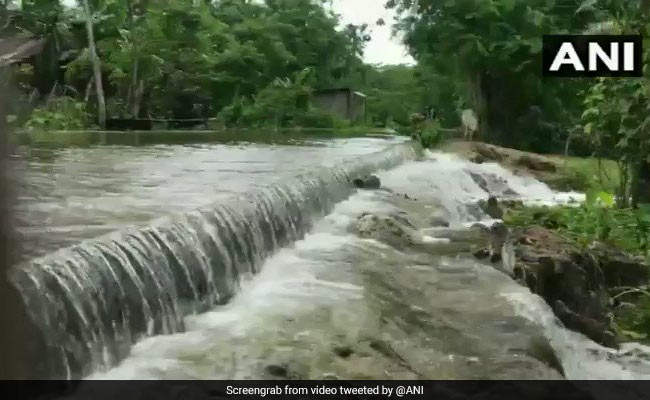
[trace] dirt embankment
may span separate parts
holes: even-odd
[[[524,286],[544,298],[567,328],[580,332],[604,346],[615,347],[624,339],[617,334],[615,316],[619,305],[611,295],[616,289],[646,286],[650,278],[650,270],[643,259],[606,244],[595,242],[586,248],[557,231],[537,226],[509,227],[509,234],[501,255],[503,271]],[[449,142],[441,150],[453,153],[477,163],[496,162],[516,173],[532,176],[557,190],[580,189],[568,186],[561,158],[545,156],[476,142]],[[500,208],[508,208],[508,204],[499,201]]]
[[[559,190],[574,189],[567,186],[568,177],[564,176],[564,172],[562,166],[562,162],[557,158],[501,147],[480,142],[451,141],[442,146],[441,150],[447,152],[456,154],[469,160],[476,163],[492,162],[496,162],[518,174],[524,174],[532,176],[541,181],[546,183],[554,189]]]
[[[610,347],[617,347],[618,343],[623,339],[617,336],[613,314],[618,304],[611,299],[610,290],[622,287],[635,287],[647,283],[650,278],[650,271],[643,261],[624,252],[600,243],[594,243],[586,249],[550,230],[536,226],[511,230],[507,244],[503,246],[502,255],[505,270],[517,281],[545,299],[567,328],[580,332],[598,343]]]

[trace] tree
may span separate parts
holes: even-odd
[[[82,0],[86,22],[86,26],[88,45],[88,51],[93,70],[98,108],[98,123],[101,128],[106,128],[106,108],[103,85],[101,67],[101,63],[97,53],[94,36],[92,14],[87,0]]]
[[[263,2],[244,0],[199,1],[88,0],[75,9],[61,15],[70,31],[66,46],[76,58],[66,66],[65,83],[87,101],[93,84],[97,95],[97,109],[89,108],[102,122],[107,114],[126,117],[147,115],[165,118],[209,118],[234,105],[253,104],[258,94],[268,89],[277,78],[293,77],[308,68],[313,71],[309,83],[311,90],[341,86],[363,87],[369,68],[360,60],[368,38],[367,26],[349,25],[340,30],[338,17],[323,6],[324,1],[284,0],[267,0]],[[76,53],[78,47],[88,48]]]
[[[530,129],[517,123],[534,106],[540,106],[546,119],[568,127],[571,119],[567,109],[579,107],[579,102],[564,102],[560,94],[580,86],[577,82],[542,81],[539,72],[541,68],[542,35],[546,33],[558,33],[574,31],[588,23],[588,16],[574,14],[578,7],[572,0],[533,0],[524,2],[512,0],[390,0],[386,6],[396,8],[401,16],[395,28],[404,35],[405,43],[421,66],[428,66],[433,74],[454,82],[454,98],[443,101],[458,103],[458,108],[470,107],[475,109],[480,118],[480,132],[484,140],[524,148],[543,146],[550,142],[548,139],[531,144],[525,133]],[[533,148],[539,151],[548,151],[552,148]],[[558,145],[564,141],[557,138]]]
[[[618,191],[619,204],[622,208],[630,205],[636,208],[639,202],[650,202],[650,196],[646,193],[644,197],[641,192],[642,184],[650,164],[650,85],[647,80],[649,72],[646,67],[643,78],[616,79],[612,78],[601,78],[587,90],[584,100],[585,109],[582,115],[584,133],[597,150],[599,156],[611,158],[618,161],[621,179]],[[650,30],[650,26],[647,22],[649,1],[625,2],[612,0],[599,2],[584,2],[583,7],[591,12],[600,14],[602,19],[610,22],[607,27],[616,27],[617,33],[629,33],[642,32],[647,39]],[[649,41],[645,38],[643,60],[645,66],[650,60]]]

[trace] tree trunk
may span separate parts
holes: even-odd
[[[567,138],[565,143],[564,156],[567,157],[569,156],[570,144],[571,144],[572,136],[570,133],[568,136],[567,134]]]
[[[640,191],[640,173],[641,163],[635,161],[630,168],[631,177],[630,178],[630,204],[632,208],[638,208],[639,197]]]
[[[627,208],[629,205],[629,164],[623,161],[618,162],[620,181],[618,191],[619,200],[617,203],[620,208]]]
[[[640,0],[640,8],[643,14],[650,12],[650,0]]]
[[[632,207],[637,208],[639,204],[650,204],[650,163],[643,159],[636,163],[632,172],[631,189]]]
[[[11,21],[8,14],[6,5],[4,1],[0,1],[0,34],[5,29],[9,27]]]
[[[103,88],[101,70],[101,64],[96,50],[94,38],[92,16],[88,2],[88,0],[83,0],[84,12],[85,10],[87,36],[88,40],[88,47],[93,68],[94,78],[97,98],[98,110],[98,121],[100,128],[105,129],[106,125],[106,108]]]
[[[87,102],[89,101],[93,85],[94,81],[94,78],[91,77],[87,84],[84,96],[84,101]]]
[[[486,76],[484,71],[479,71],[473,76],[472,76],[470,81],[471,89],[472,106],[478,118],[478,137],[488,141],[490,132],[489,125],[489,120],[488,105],[486,89]]]
[[[131,81],[128,92],[127,104],[133,118],[137,118],[136,112],[134,110],[136,109],[137,97],[138,86],[140,82],[138,78],[139,68],[139,60],[136,56],[132,66]]]
[[[134,96],[133,97],[133,107],[131,111],[132,113],[133,118],[138,118],[140,113],[140,109],[143,97],[144,91],[144,81],[140,80],[137,87],[136,87]]]
[[[134,112],[136,100],[136,90],[138,83],[139,61],[139,57],[135,37],[133,37],[135,22],[135,18],[132,0],[127,0],[126,2],[128,26],[132,35],[131,37],[133,49],[133,61],[131,75],[131,81],[127,93],[126,106],[128,111],[134,119],[138,117]]]
[[[54,82],[54,83],[46,100],[46,105],[50,105],[49,104],[53,99],[56,95],[56,90],[58,86],[58,80]]]

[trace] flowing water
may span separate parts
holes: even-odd
[[[554,379],[562,377],[531,350],[531,342],[547,341],[558,356],[567,379],[650,379],[650,348],[630,343],[617,351],[603,348],[581,335],[564,329],[543,301],[497,270],[465,254],[446,250],[442,240],[438,251],[394,247],[353,234],[350,228],[362,213],[407,215],[429,242],[435,242],[436,231],[428,226],[431,215],[443,215],[454,227],[493,222],[473,204],[491,194],[545,204],[580,200],[580,194],[556,193],[534,179],[514,175],[495,164],[473,164],[444,153],[424,153],[398,139],[359,138],[350,140],[306,141],[292,146],[204,144],[200,146],[101,147],[62,150],[46,162],[24,153],[18,161],[25,175],[20,217],[30,256],[47,255],[22,264],[12,275],[54,350],[58,375],[106,379],[228,379],[285,377],[305,379]],[[354,190],[348,179],[377,171],[385,191]],[[82,238],[95,238],[51,253]],[[151,221],[162,214],[177,215]]]

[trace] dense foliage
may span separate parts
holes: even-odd
[[[64,8],[58,0],[23,1],[21,11],[7,20],[4,33],[29,32],[52,43],[51,64],[63,59],[64,73],[44,76],[39,68],[30,75],[20,74],[24,66],[16,69],[16,80],[21,83],[27,98],[34,88],[40,91],[41,105],[51,90],[56,95],[69,95],[88,104],[88,112],[96,116],[103,106],[110,117],[203,118],[219,118],[225,125],[304,124],[329,127],[338,122],[312,108],[305,98],[318,89],[348,87],[359,90],[374,89],[369,102],[370,120],[380,125],[408,122],[407,114],[418,111],[419,104],[406,104],[405,97],[413,95],[407,91],[415,87],[413,70],[407,66],[385,70],[364,64],[361,59],[365,44],[369,39],[368,26],[340,25],[338,17],[331,11],[327,1],[273,0],[254,2],[244,0],[196,1],[101,0],[80,1],[77,8]],[[391,93],[385,98],[379,81]],[[95,45],[97,58],[93,56],[91,43]],[[39,79],[50,83],[38,85]],[[8,10],[4,1],[0,9]]]
[[[405,34],[407,45],[421,66],[428,66],[436,78],[433,83],[442,94],[435,105],[446,113],[456,114],[458,108],[474,108],[479,116],[481,133],[484,139],[497,143],[541,151],[551,151],[559,149],[566,138],[568,129],[579,115],[580,98],[574,94],[589,82],[566,80],[543,80],[540,75],[541,67],[542,35],[548,33],[574,32],[585,27],[590,19],[577,12],[580,5],[572,0],[534,0],[530,1],[500,0],[489,1],[473,0],[390,0],[387,5],[398,9],[402,16],[397,28]],[[449,102],[456,103],[457,107],[448,108]]]
[[[396,29],[405,36],[405,42],[418,63],[418,69],[427,71],[430,85],[441,95],[431,97],[444,125],[451,127],[457,126],[458,109],[471,108],[478,113],[480,134],[485,141],[538,152],[568,152],[570,148],[578,155],[590,155],[617,160],[620,167],[621,185],[616,191],[619,205],[623,207],[650,200],[650,140],[648,110],[650,91],[647,77],[636,79],[542,79],[541,72],[542,35],[566,33],[642,33],[646,37],[650,32],[647,18],[650,0],[533,0],[529,1],[499,0],[389,0],[386,6],[396,8],[400,15]],[[645,45],[644,62],[650,61],[650,49]]]

